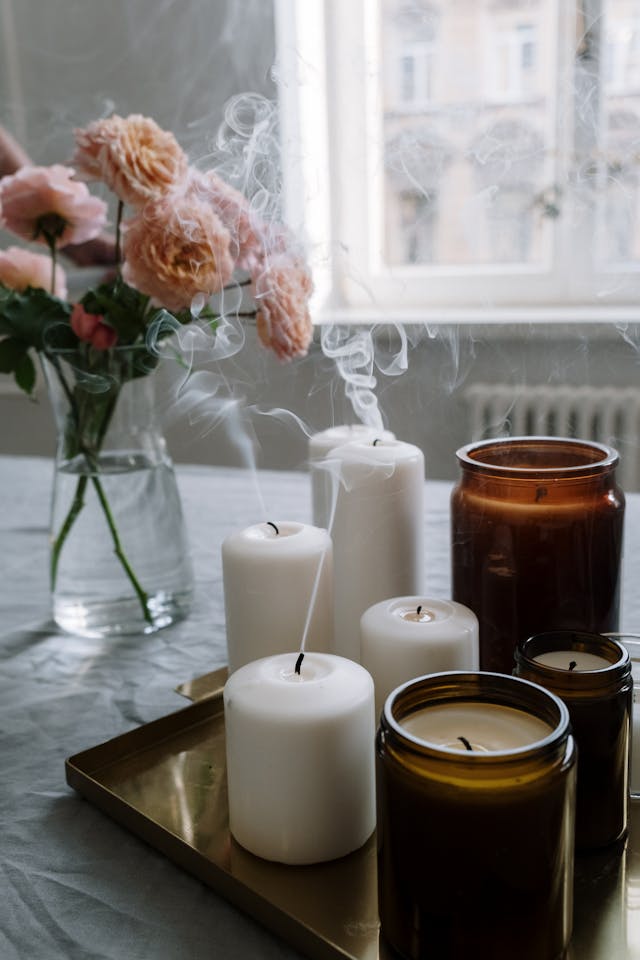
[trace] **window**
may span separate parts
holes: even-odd
[[[300,161],[289,200],[292,217],[306,229],[322,275],[318,306],[350,315],[452,318],[507,311],[511,318],[580,319],[589,313],[637,319],[640,273],[640,0],[374,0],[305,0],[280,0],[279,23],[295,33],[298,80],[285,85],[284,115],[291,116],[291,99],[297,99],[299,127],[314,126],[300,142],[290,128],[290,159]],[[317,16],[312,28],[302,26],[312,8]]]

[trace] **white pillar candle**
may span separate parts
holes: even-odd
[[[312,497],[312,515],[314,525],[326,528],[330,523],[333,501],[332,493],[334,489],[331,476],[326,470],[314,468],[316,463],[327,458],[333,449],[353,441],[371,442],[376,439],[394,440],[395,436],[391,431],[381,430],[362,424],[334,426],[311,436],[308,443]]]
[[[333,626],[332,543],[326,531],[302,523],[277,521],[257,524],[229,536],[221,546],[229,669],[230,673],[250,661],[300,647],[306,634],[305,645],[310,649],[329,652],[332,646]]]
[[[373,683],[369,674],[360,666],[343,658],[314,652],[304,655],[299,674],[295,672],[297,653],[269,657],[244,666],[230,677],[224,689],[224,699],[230,829],[237,842],[254,854],[270,860],[291,864],[315,863],[342,857],[363,845],[375,828],[374,767],[375,716]]]
[[[604,657],[580,650],[553,650],[533,657],[534,661],[544,665],[573,672],[591,671],[609,668],[612,663]]]
[[[398,441],[384,440],[378,443],[354,442],[335,449],[330,456],[339,473],[334,519],[330,530],[334,545],[335,653],[359,661],[360,649],[360,618],[367,608],[388,597],[416,594],[424,588],[424,459],[421,451],[415,446]]]
[[[360,662],[371,674],[374,680],[376,714],[379,714],[389,693],[402,683],[425,674],[458,670],[478,670],[479,659],[478,621],[474,613],[464,606],[452,601],[408,596],[383,601],[370,607],[362,616],[360,624]]]
[[[543,720],[522,710],[497,704],[472,701],[462,702],[448,703],[420,709],[402,719],[401,724],[405,731],[418,739],[447,749],[461,752],[489,753],[527,747],[544,739],[551,733],[553,728]]]

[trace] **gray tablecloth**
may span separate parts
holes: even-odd
[[[299,955],[188,875],[115,824],[65,786],[64,758],[185,705],[173,690],[176,684],[224,665],[226,658],[219,544],[229,532],[267,518],[310,521],[309,481],[305,474],[262,472],[256,476],[241,470],[182,467],[178,472],[196,572],[196,594],[193,612],[187,621],[151,636],[100,642],[59,635],[49,617],[47,577],[47,528],[52,465],[47,459],[0,458],[0,586],[2,601],[0,612],[2,786],[0,790],[0,957],[4,960],[67,960],[92,957],[119,960],[153,960],[215,958],[293,958]],[[428,483],[426,503],[427,594],[446,597],[449,593],[448,484]],[[628,498],[623,628],[640,632],[640,598],[636,589],[640,562],[640,496]]]

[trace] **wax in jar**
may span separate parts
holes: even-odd
[[[382,938],[411,960],[560,960],[570,938],[572,917],[575,751],[566,707],[540,687],[503,674],[451,672],[426,676],[404,684],[390,695],[385,704],[376,743],[378,816],[377,825],[379,900]],[[470,752],[458,738],[469,737]]]
[[[585,651],[569,650],[552,650],[534,657],[536,662],[559,669],[582,671],[589,671],[605,669],[610,665],[609,661],[602,657]]]
[[[552,732],[552,728],[541,719],[526,712],[498,704],[471,702],[457,702],[444,705],[437,705],[414,712],[402,719],[402,726],[406,732],[419,739],[448,749],[464,752],[489,753],[526,747],[545,738]]]
[[[576,812],[576,851],[583,852],[603,849],[621,840],[625,835],[627,826],[629,747],[632,689],[631,662],[623,645],[610,637],[578,631],[550,631],[527,638],[516,650],[516,674],[549,690],[561,698],[567,706],[578,750]]]
[[[484,441],[458,450],[462,475],[451,499],[452,597],[472,609],[478,617],[480,628],[480,669],[511,674],[515,646],[533,634],[548,630],[574,629],[598,632],[617,630],[621,576],[624,497],[615,480],[616,452],[598,443],[560,438],[531,437]]]

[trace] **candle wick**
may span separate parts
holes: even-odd
[[[465,737],[459,736],[457,739],[461,741],[465,747],[466,751],[473,751],[473,749],[470,743]]]
[[[301,652],[298,657],[295,666],[294,672],[300,676],[302,662],[304,658],[304,652]]]
[[[275,531],[278,536],[279,534],[279,530],[275,523],[271,522],[272,521],[267,521],[267,525],[271,526]]]
[[[569,666],[569,671],[573,671],[577,666],[577,662],[575,660],[571,660]]]
[[[422,605],[418,605],[417,610],[417,615],[420,615],[422,609]]]
[[[373,444],[371,445],[375,446],[381,441],[379,440],[381,439],[377,438],[373,440]]]

